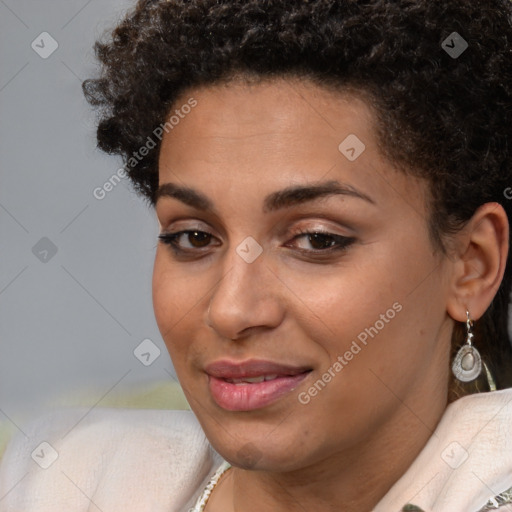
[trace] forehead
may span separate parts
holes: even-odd
[[[330,179],[347,182],[375,197],[386,195],[392,200],[403,201],[406,196],[422,196],[423,186],[417,180],[398,171],[380,152],[375,128],[376,116],[363,94],[352,91],[333,91],[306,81],[282,79],[255,83],[236,81],[218,85],[190,89],[175,102],[171,114],[194,98],[195,104],[163,138],[159,166],[160,183],[180,181],[188,185],[201,188],[206,186],[214,192],[217,186],[227,199],[226,181],[231,181],[235,190],[237,181],[243,181],[246,187],[236,192],[249,195],[266,194],[287,186]]]
[[[253,137],[256,143],[264,144],[281,145],[282,150],[300,146],[302,139],[314,140],[318,139],[331,140],[337,150],[340,137],[351,131],[372,145],[374,116],[367,102],[354,92],[336,92],[316,85],[309,81],[294,79],[276,79],[250,83],[240,80],[207,87],[192,89],[181,95],[176,101],[171,112],[178,110],[193,96],[198,103],[190,112],[183,117],[170,133],[175,143],[185,144],[193,140],[215,138],[217,144],[231,145],[231,149],[240,146],[242,138]],[[246,144],[245,150],[249,149],[250,144]],[[308,149],[310,143],[302,149]]]

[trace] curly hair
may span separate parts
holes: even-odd
[[[376,128],[381,152],[402,171],[427,180],[430,188],[429,230],[435,247],[446,253],[445,238],[461,229],[480,205],[490,201],[502,204],[510,221],[512,205],[504,192],[512,182],[512,3],[508,0],[454,1],[450,0],[140,0],[105,40],[94,45],[101,67],[98,77],[84,81],[83,87],[87,100],[100,111],[97,141],[101,150],[122,156],[132,182],[139,193],[154,205],[158,181],[159,138],[146,157],[134,160],[133,155],[152,138],[156,128],[165,124],[178,99],[195,87],[213,85],[240,77],[266,79],[291,77],[310,80],[329,89],[359,91],[368,98],[376,114]],[[510,252],[504,278],[493,302],[474,329],[483,355],[500,388],[512,386],[512,349],[508,332],[508,307],[511,283],[511,259]],[[481,390],[481,381],[456,389],[454,381],[451,387],[453,396]],[[452,338],[453,351],[463,342],[464,324],[456,324]],[[450,52],[455,40],[468,43],[461,55]]]

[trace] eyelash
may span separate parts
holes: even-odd
[[[335,245],[322,249],[302,249],[297,249],[304,254],[315,255],[325,255],[340,251],[344,251],[355,242],[355,238],[335,234],[320,230],[308,231],[299,230],[293,233],[292,241],[305,237],[309,237],[318,235],[329,238],[335,242]],[[171,233],[161,233],[158,237],[161,242],[171,247],[177,255],[193,254],[203,252],[201,248],[191,249],[182,249],[177,242],[182,235],[189,235],[194,233],[214,237],[210,233],[199,230],[182,230],[182,231]],[[211,247],[208,244],[206,248]]]

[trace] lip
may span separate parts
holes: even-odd
[[[212,397],[219,407],[231,411],[248,411],[260,409],[273,403],[296,388],[307,376],[311,372],[311,367],[287,365],[268,361],[254,359],[239,362],[223,360],[212,363],[206,366],[205,371],[208,376],[209,389]],[[264,376],[273,376],[272,380],[253,383],[235,383],[231,380],[258,378]]]

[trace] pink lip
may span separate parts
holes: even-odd
[[[232,411],[248,411],[262,408],[274,402],[297,387],[301,381],[305,379],[311,369],[306,367],[292,366],[260,360],[249,360],[239,363],[223,360],[208,365],[205,370],[209,377],[209,388],[214,400],[221,408]],[[234,379],[254,378],[255,377],[277,375],[276,379],[255,383],[248,383],[236,384],[230,381]]]

